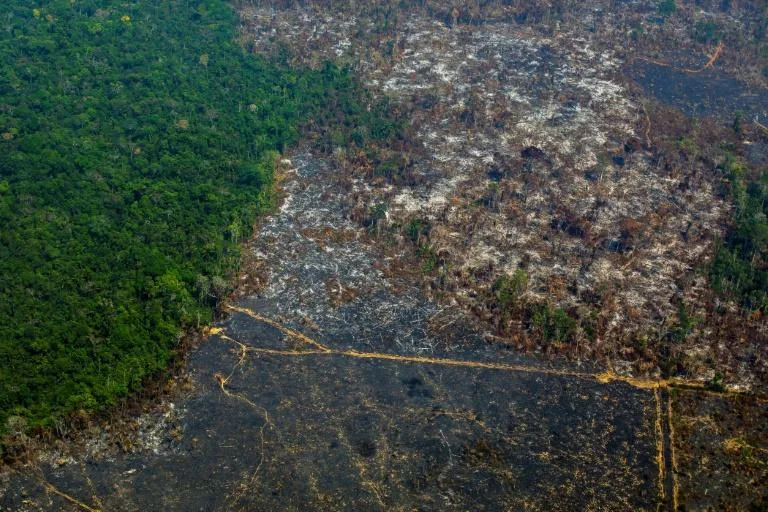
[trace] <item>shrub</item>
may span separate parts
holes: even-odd
[[[705,44],[709,44],[719,42],[723,36],[718,24],[712,21],[700,21],[696,23],[694,30],[694,38],[698,43]]]
[[[526,292],[529,278],[527,273],[521,269],[517,269],[512,276],[507,275],[501,276],[495,281],[492,287],[494,294],[502,308],[506,308],[516,303],[522,295]]]
[[[668,16],[672,14],[676,11],[677,7],[675,1],[676,0],[660,0],[658,3],[658,12],[664,16]]]
[[[545,341],[552,342],[564,342],[573,339],[576,333],[577,321],[569,316],[567,312],[561,308],[552,309],[548,304],[540,304],[532,306],[531,317],[531,323]]]

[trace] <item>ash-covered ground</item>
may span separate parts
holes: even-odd
[[[251,249],[261,286],[230,306],[231,317],[217,326],[187,361],[188,390],[139,418],[132,432],[91,429],[78,450],[44,452],[33,462],[3,475],[0,508],[17,511],[68,510],[138,511],[151,510],[617,510],[672,510],[680,492],[676,456],[689,438],[676,439],[669,422],[677,400],[648,381],[625,380],[594,367],[521,356],[474,333],[471,319],[459,308],[447,309],[432,302],[401,277],[388,276],[376,268],[380,253],[362,228],[345,219],[345,193],[335,185],[330,164],[306,152],[283,164],[282,187],[285,193],[281,208],[263,223]],[[756,500],[743,474],[733,476],[746,503]],[[685,474],[697,486],[696,468],[685,458]],[[686,504],[708,503],[714,496],[704,493]],[[729,488],[719,488],[715,499],[729,500]]]
[[[727,384],[740,389],[764,388],[768,359],[768,329],[764,318],[738,314],[736,305],[714,296],[708,285],[707,266],[734,213],[717,170],[695,161],[677,161],[662,150],[662,139],[684,144],[694,134],[711,129],[682,117],[672,122],[666,109],[678,108],[688,115],[721,117],[728,124],[736,111],[747,119],[765,120],[768,103],[764,88],[734,62],[733,50],[695,45],[684,32],[687,13],[665,23],[653,2],[584,2],[560,7],[558,21],[523,22],[535,9],[525,10],[522,2],[443,8],[427,1],[424,8],[296,6],[280,9],[243,4],[241,40],[255,51],[269,53],[286,46],[302,65],[318,65],[325,59],[338,59],[353,67],[376,97],[394,100],[407,115],[410,130],[406,148],[383,153],[377,161],[365,161],[339,147],[334,164],[340,181],[346,180],[348,217],[365,225],[375,207],[388,213],[377,225],[378,244],[390,259],[381,262],[390,274],[412,270],[414,252],[430,260],[417,280],[424,293],[446,307],[458,307],[471,314],[486,336],[517,348],[610,362],[618,372],[650,376],[682,375],[702,383],[719,373],[727,374]],[[689,16],[745,28],[752,13],[746,5],[726,14],[703,2]],[[493,284],[522,272],[526,279],[511,311],[503,311]],[[542,310],[568,315],[567,336],[551,335],[535,313]],[[642,29],[670,48],[660,50],[629,35]],[[675,338],[684,316],[697,320],[679,340]],[[681,126],[677,140],[667,133],[676,122]],[[407,232],[415,225],[420,230],[414,245]],[[748,148],[761,148],[759,136]]]
[[[670,67],[627,58],[626,47],[605,45],[607,25],[629,30],[622,12],[636,8],[648,19],[656,15],[642,2],[621,2],[615,11],[577,7],[569,23],[538,31],[511,15],[476,17],[467,11],[414,11],[377,36],[382,17],[343,16],[322,6],[273,9],[250,3],[242,8],[244,45],[267,53],[287,44],[298,63],[316,65],[332,57],[352,64],[375,96],[389,96],[408,113],[413,139],[404,155],[383,154],[396,164],[383,169],[362,165],[340,148],[329,156],[301,148],[280,164],[282,206],[262,222],[251,244],[244,284],[229,310],[230,314],[188,358],[185,390],[136,420],[128,431],[93,426],[76,448],[48,451],[0,479],[0,510],[671,510],[761,506],[768,476],[765,466],[765,401],[654,380],[662,373],[653,344],[675,325],[680,298],[698,315],[706,314],[706,281],[700,270],[731,211],[712,176],[694,167],[677,174],[656,157],[656,106],[641,92],[664,95]],[[732,341],[733,351],[705,325],[674,349],[690,369],[685,378],[703,383],[725,367],[732,388],[758,387],[765,356],[760,336]],[[544,344],[530,339],[523,316],[500,315],[492,288],[498,277],[519,271],[529,276],[522,300],[564,310],[579,321],[571,339]],[[764,321],[744,320],[749,329],[764,329]],[[748,98],[758,115],[764,100]],[[401,228],[418,225],[414,240]],[[754,159],[766,158],[758,140]]]
[[[297,168],[284,173],[282,208],[262,225],[252,251],[262,262],[263,287],[232,306],[232,315],[192,355],[187,363],[193,391],[165,409],[175,411],[172,422],[161,421],[159,437],[139,429],[129,454],[108,450],[104,435],[95,436],[85,454],[46,454],[39,462],[6,477],[2,506],[10,510],[76,510],[84,505],[99,510],[514,510],[651,510],[664,501],[660,493],[667,485],[657,466],[657,414],[654,393],[623,382],[604,383],[594,376],[595,368],[548,364],[512,354],[474,335],[461,311],[442,310],[406,283],[390,279],[374,268],[377,254],[366,242],[361,229],[344,219],[343,193],[334,189],[331,166],[306,154],[293,159]],[[146,416],[158,420],[169,417],[161,411]]]

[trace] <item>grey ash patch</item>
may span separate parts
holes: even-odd
[[[321,245],[299,233],[307,227],[359,230],[345,220],[343,194],[333,194],[325,163],[306,153],[294,158],[298,172],[283,183],[288,196],[281,210],[264,223],[252,249],[263,252],[270,283],[258,294],[239,304],[305,334],[342,353],[244,352],[237,342],[254,349],[283,350],[294,342],[282,329],[238,312],[189,357],[188,368],[194,391],[175,405],[186,412],[178,421],[183,435],[172,450],[143,451],[104,458],[85,457],[62,466],[41,462],[7,478],[0,506],[18,511],[76,510],[72,502],[43,486],[42,480],[81,502],[107,510],[385,510],[418,508],[424,510],[511,510],[524,506],[562,511],[591,506],[652,511],[657,503],[652,394],[620,383],[607,384],[568,375],[547,375],[545,362],[512,355],[468,335],[465,347],[454,347],[428,331],[427,319],[440,309],[411,287],[397,293],[393,282],[370,267],[374,257],[363,236],[323,241]],[[381,359],[363,359],[342,355],[345,349],[390,355],[472,358],[467,360],[524,364],[532,373]],[[328,298],[324,284],[331,276],[361,288],[360,296],[336,309]],[[274,251],[262,251],[267,242]]]
[[[425,329],[426,320],[441,311],[437,305],[424,299],[415,284],[401,281],[397,287],[375,266],[380,254],[369,245],[359,225],[347,220],[346,193],[339,189],[329,164],[308,154],[298,153],[293,159],[296,171],[288,172],[283,186],[285,197],[279,213],[265,222],[257,236],[252,250],[263,259],[268,278],[268,285],[256,295],[245,300],[244,305],[265,315],[283,319],[289,327],[306,330],[330,345],[349,348],[366,347],[382,351],[417,352],[433,351],[439,341]],[[339,305],[334,303],[335,288],[342,285],[355,292],[353,300]],[[348,234],[340,239],[328,234],[340,232]]]
[[[768,122],[768,92],[764,88],[752,87],[716,69],[707,69],[699,73],[692,73],[646,61],[638,60],[627,67],[628,74],[639,83],[646,93],[665,103],[681,110],[687,115],[693,117],[716,116],[732,120],[738,112],[747,120],[756,120],[764,124]]]
[[[675,312],[668,299],[677,292],[675,280],[706,252],[709,238],[685,246],[675,233],[691,223],[714,237],[723,207],[705,181],[683,196],[675,179],[659,175],[644,150],[625,151],[623,167],[614,159],[633,137],[642,111],[615,79],[621,68],[616,54],[571,31],[545,37],[500,17],[487,26],[455,26],[419,15],[406,20],[397,59],[360,59],[358,69],[371,86],[405,102],[418,98],[418,142],[426,150],[415,171],[425,180],[413,186],[376,186],[358,177],[340,175],[332,160],[302,150],[282,164],[284,204],[262,224],[251,246],[267,284],[236,304],[271,319],[267,322],[236,312],[188,360],[192,392],[175,403],[181,437],[168,446],[100,457],[88,453],[61,466],[48,457],[3,478],[0,507],[18,511],[75,510],[72,501],[42,485],[41,479],[95,509],[132,510],[657,510],[669,505],[659,498],[654,392],[618,382],[604,383],[572,374],[593,371],[594,367],[519,355],[484,341],[482,327],[469,320],[477,287],[488,287],[493,273],[477,284],[483,268],[508,273],[525,260],[533,284],[530,296],[541,296],[552,274],[574,283],[577,295],[550,293],[553,304],[569,308],[607,283],[615,283],[615,301],[601,311],[610,337],[626,330],[628,312],[651,311],[659,319]],[[430,299],[424,279],[384,273],[381,251],[348,212],[386,200],[392,224],[416,217],[432,220],[436,248],[451,247],[456,294],[440,303]],[[269,48],[280,40],[302,42],[307,63],[363,50],[350,39],[371,29],[369,21],[298,8],[279,11],[244,7],[255,48]],[[624,261],[620,236],[622,223],[630,217],[653,228]],[[315,350],[286,334],[281,325],[312,338],[333,351]],[[489,180],[506,193],[503,206],[488,198]],[[655,218],[659,204],[677,205],[672,216]],[[477,363],[516,363],[521,369],[488,369]],[[579,219],[593,218],[588,247]],[[590,253],[599,255],[587,266],[572,258]],[[441,317],[444,331],[432,329],[433,319]],[[356,357],[376,351],[378,358]],[[688,432],[685,443],[699,440]]]

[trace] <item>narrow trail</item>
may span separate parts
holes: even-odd
[[[349,183],[341,182],[332,162],[307,150],[299,150],[282,165],[281,191],[286,195],[278,211],[263,220],[248,248],[263,275],[263,285],[229,306],[230,316],[208,331],[209,337],[188,359],[189,393],[173,402],[175,424],[157,412],[146,417],[159,426],[136,442],[136,450],[111,451],[109,434],[94,436],[91,454],[69,462],[41,462],[44,480],[32,474],[22,475],[11,486],[34,496],[39,505],[18,509],[25,512],[43,510],[267,510],[464,510],[480,508],[508,510],[675,510],[682,501],[674,408],[680,392],[722,397],[737,393],[715,393],[699,383],[675,379],[642,379],[585,366],[557,367],[545,359],[513,353],[489,343],[458,310],[426,299],[420,280],[382,271],[382,255],[348,213],[354,206]],[[505,46],[527,57],[533,50],[514,40]],[[451,319],[437,332],[429,321],[442,314]],[[445,177],[460,165],[447,160]],[[351,189],[366,187],[362,177]],[[718,59],[719,51],[710,58],[709,67]]]
[[[622,382],[639,389],[653,390],[655,408],[654,415],[656,455],[656,462],[658,470],[658,490],[660,503],[669,503],[668,508],[673,511],[678,510],[679,492],[678,472],[674,448],[674,432],[672,412],[672,399],[668,392],[662,395],[663,390],[676,386],[675,381],[643,379],[621,376],[609,371],[598,373],[579,372],[531,366],[466,360],[410,356],[384,353],[361,352],[352,350],[335,350],[303,334],[248,309],[236,306],[228,306],[230,310],[244,314],[256,320],[276,328],[285,335],[300,341],[313,349],[301,350],[286,350],[252,347],[246,345],[228,336],[220,329],[210,332],[224,340],[235,344],[238,348],[240,364],[244,361],[247,353],[275,356],[308,358],[314,356],[332,356],[358,359],[381,360],[416,364],[450,366],[487,370],[530,373],[591,380],[603,384]],[[225,386],[228,379],[223,379],[217,373],[216,377],[223,393],[244,401],[255,408],[259,407],[247,399],[233,394],[226,390]],[[691,383],[686,383],[685,389],[692,389]],[[383,504],[377,493],[377,499]]]
[[[714,49],[711,55],[707,55],[709,60],[700,68],[694,69],[678,67],[671,63],[650,58],[644,57],[635,57],[628,62],[631,62],[637,60],[651,63],[659,66],[668,67],[689,74],[698,74],[703,72],[708,69],[712,69],[716,61],[717,61],[725,47],[723,42],[720,42]]]
[[[261,257],[269,278],[264,289],[229,306],[230,317],[208,330],[208,341],[191,354],[188,364],[192,392],[174,403],[180,421],[163,426],[163,416],[148,416],[159,425],[129,453],[110,452],[103,446],[108,436],[94,439],[94,457],[75,458],[75,463],[39,463],[40,471],[17,475],[13,485],[34,499],[11,510],[35,512],[48,509],[93,511],[122,510],[277,510],[292,502],[307,510],[466,510],[480,503],[494,503],[504,510],[572,510],[596,507],[606,510],[673,510],[681,499],[671,390],[711,394],[700,385],[677,380],[635,379],[612,372],[552,366],[550,361],[504,352],[467,328],[464,318],[450,311],[452,336],[429,329],[429,319],[446,313],[405,282],[394,282],[373,267],[377,256],[360,238],[318,241],[301,233],[359,229],[343,217],[343,191],[334,190],[329,167],[300,155],[298,170],[284,181],[287,196],[280,211],[264,221],[253,252]],[[338,304],[333,292],[343,285],[360,291],[354,300]]]
[[[644,379],[619,375],[611,371],[595,373],[574,371],[565,369],[545,368],[532,365],[404,355],[389,353],[335,349],[281,323],[244,307],[228,306],[229,311],[243,314],[257,321],[278,329],[287,338],[301,342],[303,348],[283,349],[249,346],[228,336],[223,329],[217,329],[211,333],[237,346],[240,360],[243,361],[247,353],[260,355],[309,359],[315,357],[338,357],[365,360],[378,360],[409,364],[446,366],[505,372],[536,374],[581,379],[604,384],[620,382],[641,390],[652,390],[655,407],[652,412],[655,436],[655,461],[658,471],[658,490],[660,503],[667,503],[669,510],[678,510],[680,489],[675,448],[675,437],[671,389],[722,396],[741,394],[737,391],[729,390],[718,392],[711,391],[702,384],[678,379]],[[222,390],[227,393],[222,384]]]
[[[85,512],[106,512],[106,510],[100,503],[100,508],[95,508],[90,506],[57,488],[42,478],[40,482],[46,491],[56,494]]]
[[[223,334],[221,330],[215,330],[210,333],[220,335],[222,338],[237,344],[242,351],[280,356],[298,356],[305,357],[321,355],[330,356],[340,356],[361,359],[376,359],[421,364],[441,365],[515,372],[536,373],[592,380],[602,383],[623,382],[636,388],[654,390],[671,388],[689,390],[715,395],[744,394],[743,391],[730,389],[715,391],[708,389],[704,383],[676,378],[656,379],[634,377],[618,374],[611,370],[596,373],[582,372],[560,369],[546,368],[530,365],[509,364],[468,360],[402,355],[377,352],[365,352],[353,350],[335,350],[309,337],[278,322],[246,308],[229,305],[227,309],[244,314],[254,319],[276,328],[289,337],[316,349],[314,350],[285,350],[250,347]]]

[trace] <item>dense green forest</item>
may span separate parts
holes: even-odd
[[[728,193],[734,204],[734,225],[725,238],[717,247],[711,269],[711,279],[714,289],[723,295],[733,297],[747,310],[760,310],[764,313],[768,313],[768,224],[768,172],[752,172],[737,158],[728,153],[720,168],[724,174],[728,188]]]
[[[183,329],[209,321],[238,257],[238,242],[249,233],[254,217],[269,205],[275,154],[297,140],[301,130],[317,133],[323,125],[325,141],[355,140],[361,146],[367,139],[388,137],[397,131],[385,104],[372,108],[347,71],[329,63],[319,70],[292,70],[283,58],[264,59],[249,54],[235,42],[236,16],[223,0],[54,0],[33,4],[25,0],[5,0],[0,9],[0,211],[0,430],[10,416],[22,416],[29,425],[44,425],[68,411],[103,407],[136,387],[144,378],[167,365]]]

